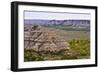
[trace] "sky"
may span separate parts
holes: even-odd
[[[59,20],[72,19],[79,19],[86,20],[90,20],[91,15],[88,13],[79,13],[65,12],[52,12],[38,11],[24,11],[24,19],[43,19],[50,20],[54,19]]]

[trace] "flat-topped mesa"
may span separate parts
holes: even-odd
[[[29,27],[31,28],[25,27],[24,28],[28,30],[24,32],[24,48],[27,49],[32,49],[36,51],[49,51],[53,52],[63,50],[69,49],[69,46],[67,42],[60,37],[62,36],[57,35],[55,30],[57,29],[52,29],[40,26],[36,25],[34,26]]]

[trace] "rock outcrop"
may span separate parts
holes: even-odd
[[[24,29],[24,48],[27,49],[32,49],[36,51],[47,51],[56,52],[57,51],[69,49],[69,45],[68,45],[67,41],[66,41],[63,39],[62,38],[60,35],[57,35],[55,30],[57,29],[42,27],[43,26],[33,25],[35,26],[32,25],[30,26],[25,26]]]

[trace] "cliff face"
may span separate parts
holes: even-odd
[[[23,28],[25,29],[24,36],[24,48],[27,49],[32,49],[36,51],[53,51],[51,52],[57,51],[69,49],[69,45],[68,44],[61,36],[56,34],[56,30],[58,29],[48,28],[36,25],[35,26],[31,25],[33,26],[27,26]]]

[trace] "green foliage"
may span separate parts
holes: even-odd
[[[76,39],[73,40],[69,42],[70,46],[70,48],[74,51],[78,58],[79,57],[83,56],[86,57],[84,56],[89,57],[90,55],[90,41],[88,40],[74,40]]]
[[[32,50],[25,50],[24,53],[24,61],[39,61],[43,60],[42,56],[41,56],[37,53]]]

